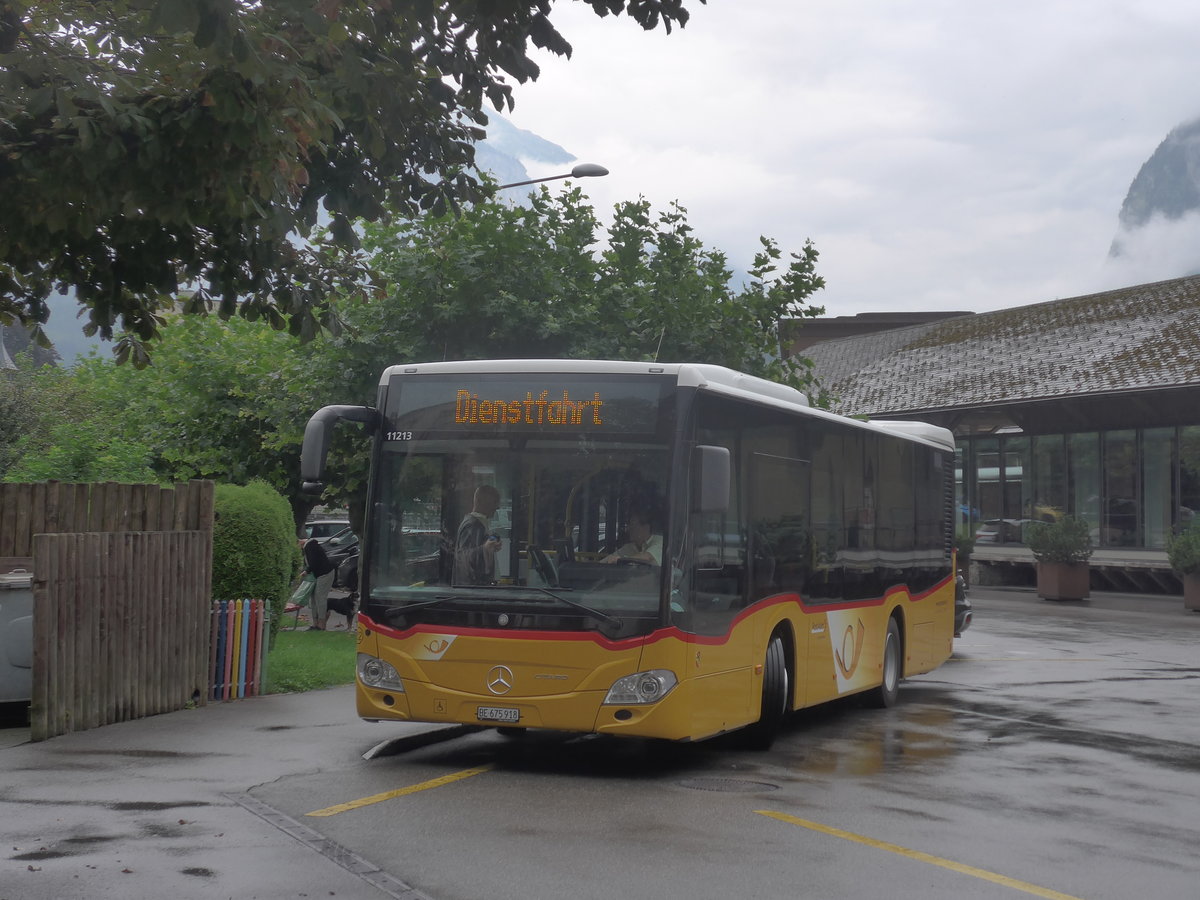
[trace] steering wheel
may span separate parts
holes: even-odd
[[[534,569],[549,586],[557,587],[559,582],[553,565],[544,551],[539,547],[529,544],[528,549],[529,556]]]

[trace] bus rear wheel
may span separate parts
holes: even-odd
[[[746,742],[749,749],[766,751],[771,747],[787,712],[790,681],[783,638],[778,632],[771,637],[765,654],[760,719],[746,730]]]
[[[868,694],[868,704],[877,708],[889,708],[895,705],[898,697],[902,668],[902,648],[899,624],[894,617],[889,619],[883,652],[881,685]]]

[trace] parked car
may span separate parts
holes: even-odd
[[[316,519],[305,523],[305,534],[307,538],[315,539],[322,543],[334,536],[349,529],[349,521],[345,519]]]
[[[1026,519],[990,519],[982,523],[975,535],[975,543],[1021,543],[1024,528],[1030,520]]]
[[[956,581],[954,637],[961,637],[962,633],[969,628],[973,618],[973,609],[967,593],[965,580],[962,575],[956,575]]]

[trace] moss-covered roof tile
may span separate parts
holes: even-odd
[[[821,383],[835,396],[835,409],[844,413],[874,415],[924,410],[983,406],[997,403],[1200,383],[1200,275],[946,320],[930,324],[817,343],[803,351],[813,360]]]

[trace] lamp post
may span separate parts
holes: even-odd
[[[569,173],[561,174],[500,185],[496,188],[497,190],[539,183],[547,181],[568,178],[600,177],[609,174],[609,170],[599,164],[583,163],[575,166]]]

